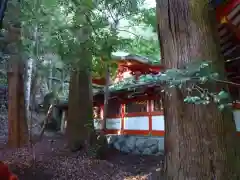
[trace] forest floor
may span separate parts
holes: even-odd
[[[44,137],[42,141],[34,145],[34,154],[30,147],[26,147],[18,149],[9,149],[4,146],[5,139],[0,139],[0,160],[2,160],[8,164],[13,172],[18,176],[20,180],[151,180],[162,180],[162,178],[158,177],[161,171],[162,164],[163,160],[163,156],[143,156],[128,154],[124,154],[117,152],[110,155],[107,160],[99,160],[88,157],[83,151],[72,153],[66,147],[64,138],[60,137]],[[33,161],[33,154],[35,157],[35,161]]]

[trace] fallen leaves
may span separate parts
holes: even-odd
[[[63,139],[59,138],[54,140],[54,144],[50,138],[45,138],[43,141],[36,144],[35,149],[36,161],[33,162],[31,151],[28,146],[18,149],[5,149],[0,151],[0,159],[3,160],[9,164],[14,173],[18,175],[20,179],[27,180],[75,180],[112,180],[148,180],[151,175],[152,168],[153,169],[159,168],[159,163],[162,158],[142,156],[132,155],[115,154],[107,160],[99,160],[87,157],[85,152],[77,152],[73,153],[66,149],[64,145],[65,143]]]

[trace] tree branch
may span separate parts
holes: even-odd
[[[146,40],[148,39],[146,39],[141,36],[127,30],[121,29],[117,29],[117,31],[127,32],[137,37],[142,39]]]
[[[231,85],[235,86],[240,87],[240,84],[239,83],[235,83],[230,81],[220,80],[212,78],[213,80],[217,82]]]

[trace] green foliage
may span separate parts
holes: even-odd
[[[1,78],[0,76],[0,85],[7,85],[7,78]]]
[[[218,108],[221,110],[225,109],[226,108],[230,108],[232,104],[231,101],[231,99],[229,95],[230,94],[223,90],[218,93],[210,93],[207,91],[204,93],[200,93],[199,92],[200,96],[187,96],[184,100],[184,102],[188,103],[197,104],[202,104],[206,105],[210,103],[210,102],[214,102],[214,103],[218,104]]]
[[[146,39],[144,39],[140,37],[141,38],[136,38],[129,40],[129,42],[121,49],[123,50],[130,53],[130,54],[134,54],[141,55],[147,57],[153,61],[153,63],[158,64],[160,63],[160,49],[158,40],[154,38]]]
[[[169,69],[164,72],[157,75],[142,75],[137,81],[133,78],[129,78],[124,81],[114,84],[109,87],[110,91],[127,90],[133,90],[138,88],[142,86],[146,86],[150,85],[155,84],[160,87],[175,87],[187,91],[189,95],[183,101],[187,103],[202,104],[206,105],[212,102],[217,103],[220,110],[230,106],[232,102],[230,96],[227,92],[223,90],[219,92],[210,92],[210,90],[201,87],[208,83],[217,83],[217,81],[221,81],[217,73],[213,70],[211,62],[205,61],[196,61],[196,62],[189,64],[182,69]],[[162,89],[162,93],[166,90]]]
[[[148,9],[145,8],[141,9],[141,11],[139,11],[138,15],[134,17],[132,17],[133,21],[137,21],[136,22],[145,24],[151,27],[152,27],[154,32],[157,32],[157,23],[156,12],[156,8],[150,8]]]
[[[138,7],[143,3],[140,0],[120,1],[107,0],[103,1],[79,0],[63,1],[59,0],[41,1],[36,0],[32,1],[28,0],[23,2],[22,9],[23,32],[23,40],[25,51],[31,56],[40,56],[47,53],[58,54],[67,67],[76,67],[76,62],[80,61],[83,65],[85,62],[83,54],[86,50],[90,52],[93,57],[93,72],[103,71],[103,66],[97,66],[103,62],[99,61],[100,57],[103,61],[109,61],[111,53],[120,49],[126,44],[126,41],[118,36],[117,28],[118,24],[121,19],[127,19],[138,13],[139,9]]]
[[[139,6],[143,3],[139,0],[119,0],[115,1],[111,0],[98,1],[86,0],[73,0],[69,1],[55,0],[32,0],[34,1],[26,0],[21,3],[22,39],[24,53],[28,59],[29,56],[36,61],[38,73],[43,77],[48,78],[50,69],[54,70],[55,63],[51,59],[47,59],[45,55],[53,55],[59,57],[58,61],[65,63],[62,69],[65,73],[65,78],[58,76],[54,79],[65,79],[69,76],[69,72],[72,68],[89,66],[92,70],[94,76],[104,76],[106,69],[105,63],[111,59],[111,53],[120,50],[128,44],[129,40],[118,36],[118,24],[121,19],[129,19],[134,15],[139,13]],[[93,58],[91,64],[86,59],[86,53],[90,54]],[[116,64],[111,64],[111,74],[116,73]],[[42,62],[51,62],[52,66]],[[57,82],[61,84],[62,80]]]

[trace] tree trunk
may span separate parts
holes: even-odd
[[[37,101],[36,95],[37,97],[37,92],[38,90],[40,94],[41,93],[39,89],[41,88],[41,81],[39,76],[38,73],[37,73],[35,68],[33,68],[32,71],[31,85],[30,90],[30,107],[29,107],[31,111],[37,111],[37,113],[39,109],[38,104],[41,102]],[[43,97],[45,96],[41,95],[41,99],[43,99]],[[35,64],[34,66],[36,66]]]
[[[90,139],[91,131],[93,131],[93,122],[92,95],[92,91],[91,80],[90,69],[88,68],[84,68],[86,69],[72,71],[70,82],[69,93],[69,98],[67,126],[66,130],[70,149],[75,150],[77,150],[83,147],[85,147],[86,143],[89,143]]]
[[[109,92],[110,76],[110,72],[109,65],[106,65],[106,78],[105,76],[106,82],[104,92],[104,104],[103,117],[102,130],[105,131],[106,127],[107,114],[108,110],[108,106]]]
[[[28,130],[25,111],[24,87],[23,73],[19,73],[21,66],[20,64],[16,63],[16,60],[12,65],[11,69],[13,70],[8,73],[8,104],[9,102],[8,109],[8,145],[11,147],[20,147],[24,145],[28,142]]]
[[[8,89],[8,114],[9,130],[8,143],[10,147],[20,147],[28,142],[28,130],[25,111],[24,87],[23,72],[24,66],[23,68],[24,63],[22,59],[21,45],[21,31],[20,10],[20,3],[17,1],[9,0],[7,8],[6,13],[5,23],[7,31],[8,31],[6,39],[7,43],[7,52],[9,55],[9,59],[8,84],[9,82]]]
[[[30,107],[31,101],[30,103],[31,92],[31,88],[32,84],[31,86],[33,75],[32,76],[33,72],[33,59],[31,58],[29,58],[26,63],[25,78],[25,96],[26,108],[26,112],[28,119],[30,116]]]
[[[53,74],[53,68],[52,61],[50,58],[49,63],[49,71],[48,84],[48,88],[50,92],[53,91],[53,84],[52,80]]]
[[[165,163],[166,169],[166,179],[175,180],[188,180],[192,179],[203,180],[224,180],[228,179],[235,180],[240,179],[237,167],[239,163],[239,158],[236,154],[237,147],[236,134],[236,129],[232,113],[227,110],[221,113],[213,102],[208,105],[195,105],[183,103],[186,95],[186,91],[172,88],[167,90],[171,95],[164,94],[163,101],[164,105],[165,127],[165,147],[166,159]],[[210,60],[215,64],[219,73],[224,77],[223,68],[223,60],[220,55],[218,38],[217,37],[217,30],[213,19],[215,16],[208,8],[208,1],[200,0],[157,0],[158,28],[163,58],[161,63],[168,68],[181,68],[182,66],[195,60]],[[211,88],[216,88],[216,84],[211,84]]]
[[[0,28],[2,28],[2,23],[4,16],[7,4],[7,0],[2,0],[0,3]]]
[[[89,146],[94,142],[96,138],[94,128],[93,113],[92,78],[91,74],[92,64],[92,53],[88,45],[93,43],[90,42],[92,32],[91,21],[88,16],[91,13],[89,9],[80,8],[80,4],[76,1],[70,1],[78,7],[76,10],[74,19],[75,25],[85,25],[77,31],[76,37],[77,37],[81,47],[78,51],[73,53],[76,58],[76,53],[78,58],[73,64],[73,69],[71,73],[70,83],[69,90],[68,113],[67,126],[66,131],[70,148],[75,151],[83,147],[88,150]],[[83,18],[78,18],[80,14]]]

